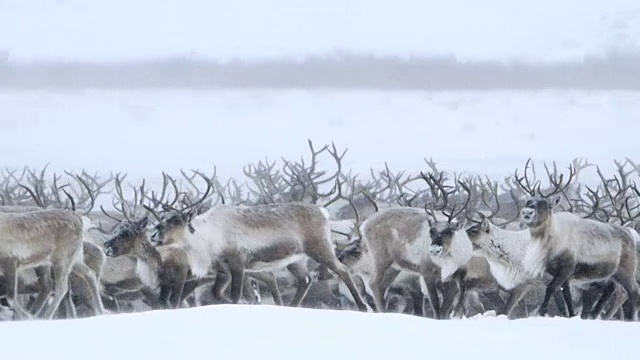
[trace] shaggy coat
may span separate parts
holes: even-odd
[[[295,276],[298,282],[298,289],[292,303],[295,307],[302,301],[312,282],[305,263],[309,258],[335,272],[348,287],[354,299],[362,311],[368,309],[355,285],[347,267],[338,261],[334,251],[329,224],[329,212],[324,208],[311,204],[293,202],[273,205],[263,205],[247,207],[225,205],[213,207],[204,213],[196,216],[190,221],[188,233],[183,230],[184,244],[194,276],[203,277],[213,270],[221,270],[226,273],[230,274],[232,302],[236,303],[241,299],[244,272],[254,273],[279,270],[285,267]],[[163,240],[174,235],[168,232],[163,236],[159,236]]]
[[[541,276],[546,272],[553,276],[553,280],[548,284],[544,299],[540,309],[540,314],[546,314],[550,296],[562,286],[563,294],[569,310],[569,315],[573,316],[569,280],[581,284],[612,279],[623,287],[629,295],[629,310],[626,315],[626,319],[635,319],[639,292],[639,288],[635,278],[637,259],[634,234],[629,229],[618,225],[582,218],[570,212],[552,212],[553,207],[560,203],[560,196],[551,199],[533,198],[527,201],[521,213],[522,221],[530,230],[531,240],[526,252],[523,264],[526,271],[533,276]]]
[[[87,284],[97,300],[98,289],[95,274],[84,264],[83,243],[83,233],[90,225],[80,215],[68,210],[53,209],[16,213],[0,212],[0,266],[5,274],[8,290],[8,300],[14,309],[26,316],[26,311],[15,301],[18,291],[17,283],[19,272],[27,268],[43,267],[52,269],[55,281],[53,301],[44,314],[44,318],[52,318],[69,288],[69,275],[72,269],[76,269],[78,276]],[[41,308],[36,310],[36,314],[40,313]]]

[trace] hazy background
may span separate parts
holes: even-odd
[[[453,1],[271,0],[208,1],[146,0],[0,0],[0,153],[5,155],[0,165],[19,168],[25,165],[57,171],[84,168],[100,172],[125,171],[131,179],[159,179],[161,172],[195,168],[212,169],[215,165],[221,178],[243,176],[243,165],[262,160],[308,156],[307,138],[319,145],[335,141],[339,148],[350,148],[344,166],[368,177],[370,167],[381,169],[387,161],[392,169],[416,172],[425,169],[424,158],[432,158],[451,171],[473,171],[501,179],[528,160],[565,163],[584,155],[607,171],[614,167],[611,160],[639,154],[640,107],[640,1],[546,0],[519,2],[513,0]]]
[[[280,88],[473,89],[538,89],[542,88],[613,89],[638,89],[640,85],[640,2],[627,0],[597,1],[578,0],[522,2],[499,0],[472,1],[468,0],[438,1],[352,1],[312,0],[297,2],[283,0],[193,1],[54,0],[4,1],[0,2],[0,88],[144,88],[148,87],[215,88],[271,87]]]

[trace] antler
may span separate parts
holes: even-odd
[[[531,162],[532,158],[529,158],[525,164],[524,175],[521,177],[518,176],[518,169],[515,170],[514,176],[515,184],[522,190],[531,196],[535,196],[537,187],[539,190],[539,184],[540,182],[536,180],[532,185],[531,181],[528,175],[528,170],[531,165],[531,167],[535,177],[535,171]]]

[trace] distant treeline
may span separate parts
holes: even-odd
[[[133,63],[77,63],[71,62],[19,64],[8,62],[0,63],[0,88],[28,89],[39,88],[182,88],[202,89],[223,88],[317,88],[401,90],[433,89],[438,90],[548,89],[640,90],[640,54],[587,58],[579,62],[545,63],[482,61],[459,61],[453,57],[380,57],[367,55],[346,54],[339,56],[311,57],[299,61],[287,59],[280,60],[215,62],[182,58]]]

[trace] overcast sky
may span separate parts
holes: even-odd
[[[147,0],[132,1],[118,0],[11,0],[0,0],[0,50],[8,51],[12,61],[50,60],[123,61],[173,56],[189,56],[219,59],[247,59],[302,56],[312,54],[324,54],[341,50],[400,55],[454,55],[461,59],[520,59],[549,60],[578,59],[585,55],[605,53],[612,50],[640,50],[640,1],[626,0],[565,0],[561,1],[465,0],[437,1],[402,0],[386,1],[342,0],[266,0],[209,1]]]

